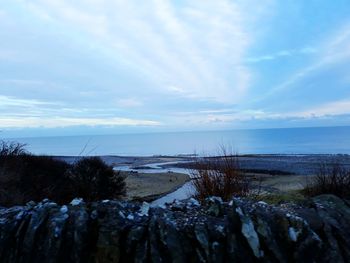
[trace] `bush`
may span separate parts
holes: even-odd
[[[309,196],[314,196],[322,194],[333,194],[339,197],[344,198],[350,198],[350,169],[343,166],[336,162],[329,165],[325,164],[321,164],[316,174],[316,176],[311,179],[307,184],[304,190],[304,193]]]
[[[249,181],[240,170],[237,156],[228,154],[223,150],[222,156],[218,157],[214,157],[200,158],[195,161],[193,174],[196,179],[192,181],[196,192],[195,196],[200,200],[202,200],[210,196],[216,196],[220,197],[224,200],[230,200],[234,196],[244,196],[248,195],[250,186]]]
[[[19,154],[8,154],[0,156],[0,204],[6,206],[25,203],[31,200],[38,201],[47,198],[61,202],[65,202],[71,200],[73,191],[69,188],[70,184],[68,179],[65,175],[69,165],[62,161],[46,156],[35,156],[23,152]]]
[[[125,190],[126,188],[123,176],[118,172],[114,171],[112,167],[107,165],[103,162],[101,158],[97,157],[93,157],[89,158],[84,158],[75,163],[72,168],[70,174],[70,178],[72,179],[77,196],[81,197],[88,201],[103,199],[112,199],[119,198],[125,194]]]
[[[0,141],[0,158],[6,157],[17,156],[22,155],[26,153],[25,146],[25,144],[22,144],[14,142],[10,142]]]
[[[27,201],[30,200],[38,201],[47,198],[60,203],[64,203],[68,202],[74,198],[74,190],[71,186],[71,180],[67,176],[67,171],[70,167],[70,165],[63,161],[49,156],[43,156],[27,155],[29,154],[21,156],[18,161],[22,162],[20,175],[19,190],[26,197]]]
[[[102,199],[107,199],[120,198],[125,192],[125,187],[124,178],[114,171],[99,158],[95,157],[91,158],[83,158],[74,164],[69,164],[61,160],[48,156],[38,156],[32,155],[26,152],[23,144],[0,142],[0,205],[5,206],[24,204],[30,200],[37,201],[47,198],[59,203],[66,203],[76,197],[81,197],[88,201],[92,201]]]

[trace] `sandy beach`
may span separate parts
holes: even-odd
[[[177,173],[142,173],[122,172],[126,177],[127,194],[126,197],[127,200],[146,200],[150,201],[155,199],[170,192],[174,191],[185,183],[190,180],[189,176],[185,174]]]

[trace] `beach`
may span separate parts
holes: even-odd
[[[185,174],[177,173],[142,173],[122,172],[126,177],[125,181],[127,187],[126,200],[133,200],[152,201],[166,194],[174,191],[190,180],[189,176]]]
[[[114,170],[119,171],[126,177],[127,193],[126,200],[149,201],[149,202],[168,196],[163,200],[170,201],[174,199],[184,199],[190,197],[191,193],[191,189],[190,185],[194,156],[150,156],[146,157],[130,156],[100,156],[106,163],[114,167]],[[250,180],[255,189],[262,194],[287,194],[296,192],[304,188],[310,178],[316,174],[319,168],[320,164],[331,164],[335,162],[339,163],[346,167],[350,167],[350,155],[273,155],[242,155],[236,156],[243,172]],[[68,162],[74,162],[78,157],[59,157]],[[209,157],[212,158],[220,158],[218,157]]]

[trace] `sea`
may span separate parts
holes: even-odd
[[[226,148],[230,152],[240,154],[350,154],[350,126],[346,127],[287,128],[275,129],[261,129],[190,132],[175,132],[132,134],[68,136],[46,137],[16,138],[10,140],[26,144],[26,148],[30,153],[59,156],[89,156],[98,155],[135,156],[154,156],[195,155],[212,155],[219,154],[222,147]]]

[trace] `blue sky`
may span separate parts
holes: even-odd
[[[3,136],[16,136],[123,133],[132,132],[209,130],[240,128],[257,128],[350,125],[350,4],[348,0],[319,1],[315,0],[191,0],[185,1],[151,0],[147,1],[117,0],[31,0],[12,0],[0,2],[0,127]]]

